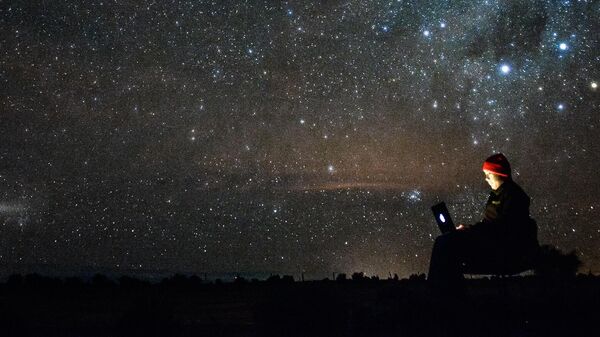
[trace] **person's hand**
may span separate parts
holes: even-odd
[[[467,228],[467,225],[463,224],[459,224],[456,228],[458,230],[463,230]]]

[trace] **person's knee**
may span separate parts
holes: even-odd
[[[447,246],[451,244],[454,240],[453,236],[449,234],[451,234],[452,233],[448,233],[440,235],[435,239],[434,246]]]
[[[458,255],[461,250],[462,240],[460,235],[454,235],[454,233],[447,233],[442,235],[441,235],[436,238],[434,244],[433,249],[436,253],[445,252],[442,254],[447,254]]]

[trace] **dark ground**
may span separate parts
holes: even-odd
[[[440,294],[421,280],[363,280],[294,282],[272,281],[207,284],[198,279],[174,278],[159,284],[150,284],[127,278],[121,279],[120,285],[101,278],[87,284],[75,279],[64,281],[43,279],[29,276],[24,279],[12,277],[6,284],[0,284],[0,336],[566,336],[594,336],[600,319],[600,277],[582,276],[568,280],[543,280],[533,277],[468,280],[465,294]]]

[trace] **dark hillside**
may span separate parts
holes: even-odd
[[[130,278],[120,278],[120,284],[99,276],[87,284],[76,279],[54,280],[31,275],[24,278],[11,277],[7,283],[0,286],[0,335],[6,336],[313,336],[587,336],[595,330],[600,312],[600,279],[592,276],[581,276],[567,280],[544,280],[534,277],[468,280],[465,294],[441,293],[432,289],[418,276],[410,280],[373,280],[368,278],[340,281],[293,282],[291,278],[273,278],[269,281],[248,281],[241,279],[233,283],[203,283],[199,278],[174,277],[159,284],[152,284]]]

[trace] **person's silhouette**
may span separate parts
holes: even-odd
[[[483,164],[485,179],[492,189],[487,202],[481,221],[471,226],[463,224],[457,225],[457,230],[441,235],[436,238],[432,252],[429,269],[428,279],[434,283],[442,283],[451,284],[463,280],[463,273],[490,274],[512,274],[520,272],[531,267],[531,261],[538,248],[536,223],[529,215],[530,199],[523,189],[512,180],[510,163],[502,153],[491,155]]]

